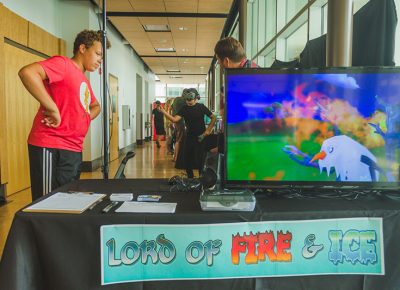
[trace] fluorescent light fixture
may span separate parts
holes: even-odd
[[[178,69],[168,69],[167,72],[174,72],[172,73],[180,72],[180,70]]]
[[[176,51],[175,48],[165,48],[161,47],[163,48],[155,48],[155,51],[158,52],[174,52]]]
[[[144,30],[147,32],[170,32],[171,30],[169,26],[170,25],[143,25]]]

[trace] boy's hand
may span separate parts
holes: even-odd
[[[56,128],[60,125],[61,121],[61,117],[58,109],[54,111],[46,110],[43,111],[43,112],[45,116],[41,121],[43,124],[49,127]]]

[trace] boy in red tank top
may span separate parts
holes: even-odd
[[[30,165],[32,199],[33,201],[56,188],[73,180],[79,179],[82,159],[83,142],[88,130],[91,121],[100,114],[100,105],[94,95],[89,82],[84,73],[87,71],[92,72],[99,68],[103,58],[102,37],[101,32],[85,30],[77,35],[74,44],[74,55],[71,59],[63,56],[54,56],[46,60],[23,67],[19,72],[20,79],[32,96],[39,101],[40,107],[35,117],[28,139],[28,145]],[[106,48],[110,47],[108,42]]]

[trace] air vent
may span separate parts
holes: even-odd
[[[169,26],[170,25],[143,25],[144,30],[147,32],[170,32],[171,30]]]
[[[181,72],[179,69],[168,69],[167,72],[176,73]]]

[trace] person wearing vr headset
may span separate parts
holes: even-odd
[[[162,107],[158,108],[169,120],[175,123],[179,122],[183,117],[187,128],[187,132],[184,150],[185,167],[188,178],[193,178],[194,176],[193,169],[198,169],[200,176],[204,158],[203,140],[206,136],[210,135],[216,121],[216,117],[212,113],[206,106],[197,102],[200,96],[196,89],[191,88],[183,90],[182,95],[185,99],[186,105],[179,110],[175,116],[173,116],[167,112]],[[212,119],[206,129],[204,118],[205,115]]]

